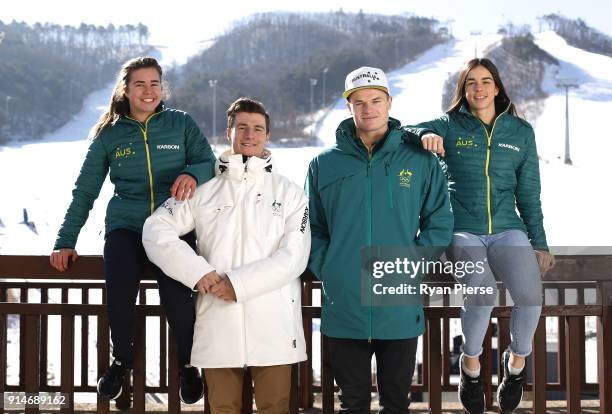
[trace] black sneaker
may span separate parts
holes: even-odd
[[[502,381],[498,387],[497,392],[497,400],[499,407],[501,413],[505,414],[512,413],[519,404],[522,398],[523,392],[523,387],[525,368],[517,375],[510,375],[508,367],[508,363],[510,358],[510,351],[507,349],[502,356],[502,361],[504,376]]]
[[[203,383],[201,375],[200,369],[195,367],[189,367],[185,366],[180,369],[180,383],[179,396],[181,401],[186,404],[193,404],[199,401],[204,395]]]
[[[484,387],[481,375],[475,378],[468,375],[463,371],[461,359],[459,364],[460,376],[460,381],[458,391],[459,395],[459,399],[463,406],[467,414],[483,414],[485,410]]]
[[[121,395],[123,382],[126,374],[130,369],[127,365],[123,365],[119,360],[115,360],[100,379],[97,384],[97,392],[102,396],[109,399],[116,399]]]

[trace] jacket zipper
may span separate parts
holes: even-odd
[[[372,161],[370,156],[367,165],[367,181],[366,198],[367,196],[366,205],[366,242],[367,247],[370,247],[372,242],[372,170]],[[368,343],[371,343],[372,339],[372,281],[369,276],[369,292],[368,296],[370,300],[368,316]]]
[[[141,122],[132,118],[126,117],[138,123],[139,128],[142,132],[145,145],[145,149],[147,161],[147,167],[149,180],[150,194],[150,214],[153,214],[155,208],[154,195],[154,191],[151,160],[148,139],[148,121],[163,111],[160,111],[149,116],[146,120],[143,129]]]
[[[385,169],[387,181],[388,199],[389,206],[392,210],[394,208],[393,195],[391,178],[390,173],[390,166],[389,162],[385,162]]]
[[[509,109],[510,104],[506,109],[495,118],[492,129],[490,135],[488,132],[484,124],[480,118],[476,117],[481,124],[484,130],[485,134],[487,138],[487,148],[486,157],[485,172],[487,183],[487,202],[488,224],[488,234],[492,234],[492,225],[491,202],[491,186],[489,172],[489,167],[491,147],[491,142],[495,128],[496,123],[500,116],[502,115]]]

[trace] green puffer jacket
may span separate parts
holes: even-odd
[[[214,176],[215,157],[207,141],[192,118],[186,112],[160,107],[159,111],[149,117],[145,124],[123,116],[115,124],[104,129],[93,141],[90,146],[73,191],[73,198],[58,234],[54,249],[75,247],[80,230],[85,223],[109,170],[111,182],[115,185],[114,195],[107,205],[105,235],[118,228],[141,232],[145,220],[158,206],[170,196],[170,188],[179,174],[189,173],[200,185]]]
[[[495,234],[511,229],[518,229],[526,232],[533,247],[540,250],[548,250],[543,223],[543,217],[540,200],[540,183],[539,168],[534,131],[529,123],[508,113],[508,109],[497,116],[489,132],[486,126],[464,106],[459,111],[446,114],[435,120],[403,128],[411,133],[411,140],[420,145],[420,137],[430,131],[444,138],[445,157],[451,184],[451,199],[455,220],[455,231],[463,231],[475,234]]]
[[[370,246],[439,246],[438,254],[451,242],[453,220],[448,193],[448,185],[438,159],[427,151],[403,140],[403,133],[397,120],[390,119],[388,134],[375,147],[370,158],[365,146],[356,136],[353,118],[342,121],[336,133],[336,145],[318,155],[310,163],[305,187],[309,198],[312,241],[309,268],[323,283],[322,332],[331,337],[361,339],[399,339],[416,337],[424,331],[424,317],[419,295],[417,306],[373,306],[372,289],[362,290],[361,267],[361,249]]]

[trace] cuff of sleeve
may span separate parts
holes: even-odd
[[[425,131],[421,131],[418,136],[422,140],[424,136],[424,135],[429,134],[435,133],[433,131],[429,130],[423,130]]]
[[[215,270],[215,268],[208,263],[204,261],[199,266],[194,266],[190,272],[186,276],[183,282],[190,290],[196,291],[196,285],[201,278],[205,275]]]
[[[243,283],[239,275],[234,271],[230,271],[225,273],[226,274],[233,286],[236,297],[237,303],[243,302],[247,300],[247,295],[246,288]]]

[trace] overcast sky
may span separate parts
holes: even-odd
[[[233,21],[257,12],[274,11],[328,11],[341,9],[356,12],[362,9],[367,13],[396,14],[408,13],[428,17],[434,17],[442,21],[454,18],[453,31],[456,36],[463,36],[472,31],[495,32],[499,25],[511,20],[515,25],[530,24],[537,31],[537,16],[549,13],[560,13],[571,18],[582,18],[589,25],[612,36],[612,0],[579,1],[573,0],[513,0],[509,1],[481,0],[433,0],[429,1],[365,0],[310,0],[306,3],[283,0],[215,1],[176,0],[160,2],[156,1],[104,0],[97,1],[69,0],[3,0],[0,9],[0,20],[7,23],[14,19],[30,23],[43,22],[78,25],[82,22],[99,25],[136,23],[141,22],[149,26],[152,44],[174,44],[208,39],[222,32]]]

